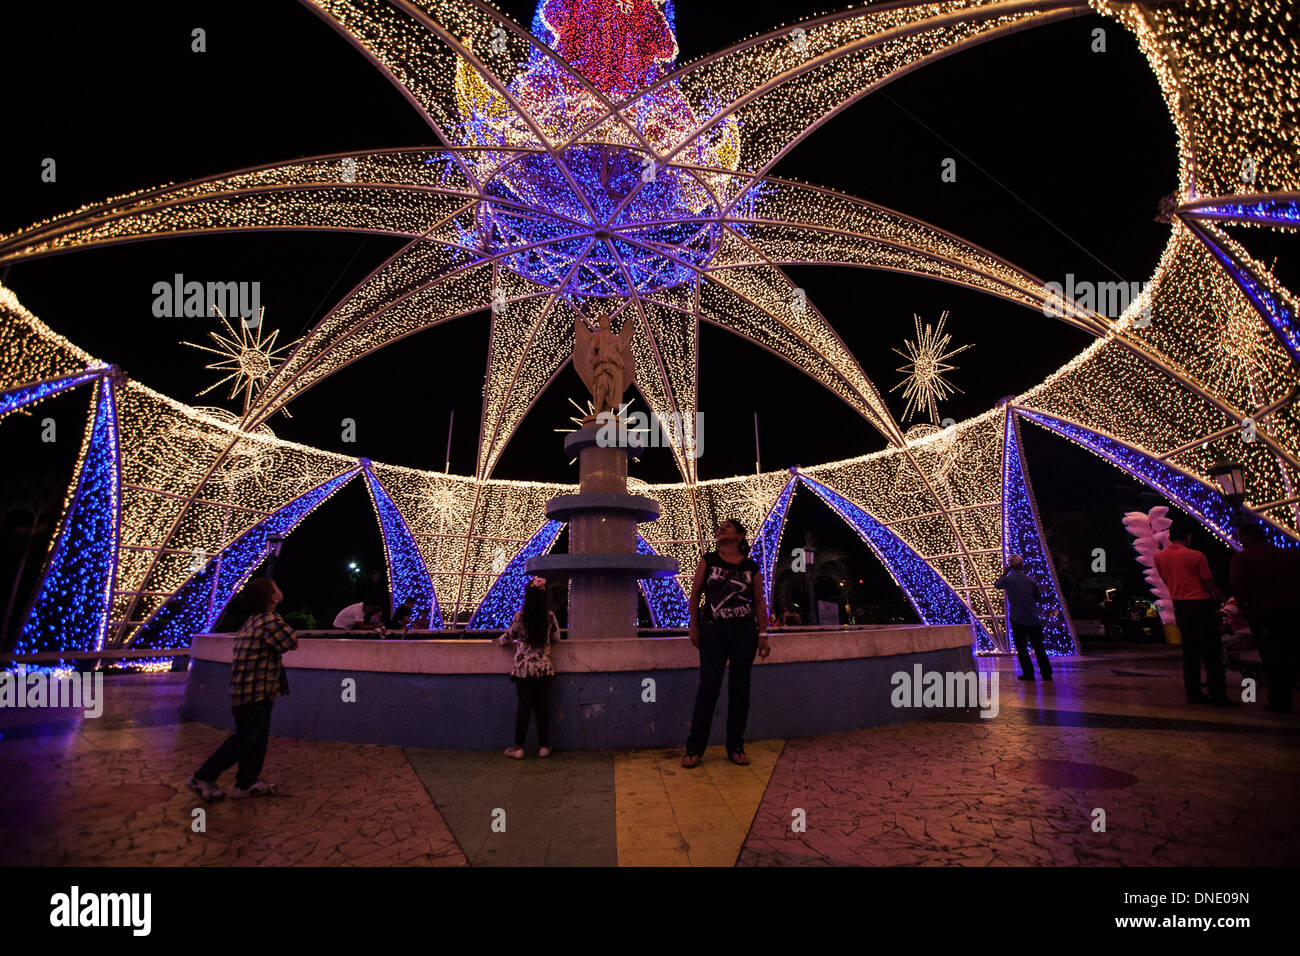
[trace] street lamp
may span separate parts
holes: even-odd
[[[284,536],[280,534],[270,534],[267,539],[268,557],[266,575],[267,578],[273,578],[274,574],[275,563],[281,553]]]
[[[350,562],[347,567],[352,579],[352,598],[355,599],[355,592],[356,584],[361,572],[361,570],[356,562]]]
[[[817,604],[815,592],[816,575],[815,570],[815,547],[811,534],[805,532],[805,544],[804,551],[806,582],[808,597],[808,624],[819,624],[819,608]]]
[[[1246,492],[1244,466],[1239,463],[1227,461],[1221,458],[1207,471],[1219,487],[1224,497],[1231,506],[1239,508],[1244,503]]]

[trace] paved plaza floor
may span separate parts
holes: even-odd
[[[0,710],[0,865],[585,865],[608,866],[911,865],[942,866],[1033,865],[1279,865],[1300,863],[1294,813],[1300,802],[1300,717],[1270,714],[1260,702],[1229,711],[1184,703],[1177,648],[1118,647],[1059,662],[1053,683],[1019,683],[1010,658],[979,662],[999,671],[1001,708],[994,720],[959,712],[875,729],[748,745],[750,767],[731,766],[717,747],[695,771],[679,767],[681,751],[558,752],[548,759],[513,761],[498,753],[436,751],[272,738],[264,776],[285,788],[279,796],[202,805],[183,783],[226,733],[179,717],[185,674],[109,676],[104,716],[93,720],[55,710]],[[504,748],[514,715],[501,714]]]

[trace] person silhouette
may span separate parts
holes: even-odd
[[[769,657],[768,618],[763,592],[761,568],[749,557],[744,528],[737,520],[720,521],[716,529],[717,550],[706,554],[696,568],[692,586],[689,633],[692,644],[700,650],[700,681],[694,705],[691,728],[682,765],[689,769],[698,767],[705,752],[723,677],[730,660],[726,748],[729,761],[741,766],[750,764],[744,752],[744,733],[748,719],[751,671],[755,658]]]
[[[1039,585],[1023,570],[1023,556],[1011,555],[1002,576],[994,582],[994,587],[1006,593],[1008,629],[1012,634],[1016,647],[1021,669],[1018,679],[1026,681],[1036,680],[1034,670],[1028,650],[1032,646],[1043,680],[1052,681],[1052,668],[1043,643],[1043,631],[1037,608],[1040,597]]]

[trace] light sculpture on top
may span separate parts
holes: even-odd
[[[1003,607],[989,586],[1000,567],[1005,507],[1032,507],[1032,494],[1003,494],[1004,409],[948,427],[943,436],[906,434],[836,332],[782,267],[827,263],[901,272],[970,287],[1060,319],[1098,340],[1045,382],[1014,397],[1005,409],[1082,444],[1204,516],[1220,514],[1206,470],[1224,450],[1248,466],[1250,503],[1283,539],[1296,536],[1299,430],[1294,402],[1300,347],[1295,298],[1244,247],[1251,229],[1294,230],[1300,182],[1294,85],[1300,66],[1292,14],[1282,0],[1154,5],[1075,0],[977,0],[872,5],[816,17],[679,66],[673,3],[648,0],[541,0],[530,33],[478,0],[302,0],[387,74],[419,112],[438,145],[301,159],[130,194],[0,237],[0,265],[77,248],[162,236],[265,229],[347,230],[403,237],[408,243],[342,299],[250,394],[238,424],[183,407],[128,380],[91,376],[120,392],[123,546],[113,567],[110,642],[127,644],[193,574],[176,554],[217,554],[324,482],[359,472],[360,462],[275,439],[258,430],[308,388],[375,350],[463,315],[490,312],[491,334],[475,469],[464,477],[375,464],[365,467],[402,515],[448,620],[471,613],[493,584],[492,554],[519,551],[545,526],[544,502],[563,486],[501,480],[492,474],[507,441],[571,355],[575,320],[632,324],[637,386],[650,412],[683,425],[668,429],[682,482],[647,488],[664,506],[647,545],[692,569],[705,532],[727,507],[775,508],[788,474],[700,481],[693,456],[701,323],[712,323],[774,352],[843,399],[883,436],[883,450],[801,471],[873,535],[893,535],[927,563],[981,621],[996,630]],[[1179,190],[1168,206],[1171,239],[1150,281],[1150,322],[1132,310],[1110,318],[1053,295],[1039,278],[941,229],[874,203],[774,176],[773,167],[812,130],[905,72],[1000,35],[1098,11],[1133,32],[1155,73],[1179,134]],[[7,297],[0,349],[2,412],[86,380],[87,360]],[[204,432],[188,467],[169,477],[132,459],[179,425]],[[224,463],[268,442],[278,450],[277,475],[221,482]],[[1239,375],[1220,367],[1223,336],[1255,357]],[[935,446],[972,467],[934,471]],[[1105,188],[1101,177],[1075,185],[1080,197]]]

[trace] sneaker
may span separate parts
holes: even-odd
[[[539,748],[538,755],[539,758],[546,758],[550,756],[552,751],[548,746],[543,746]]]
[[[260,796],[273,795],[279,792],[279,786],[262,780],[258,780],[251,785],[247,789],[243,789],[237,786],[232,790],[232,797],[237,798],[242,798]]]
[[[1021,674],[1017,676],[1017,680],[1024,681],[1034,681],[1035,679],[1034,675],[1030,674]]]
[[[513,759],[522,759],[525,757],[525,753],[522,747],[512,747],[504,751],[505,755]]]
[[[1221,708],[1239,708],[1242,704],[1225,697],[1223,698],[1216,698],[1211,701],[1213,706]]]
[[[1202,694],[1195,696],[1189,696],[1187,701],[1191,704],[1207,704],[1211,703],[1211,699],[1208,695]]]
[[[200,797],[204,802],[211,803],[223,799],[226,794],[215,784],[192,776],[186,783],[186,787]]]

